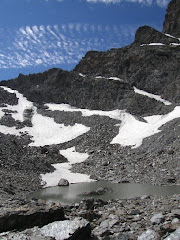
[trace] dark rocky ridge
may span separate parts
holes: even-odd
[[[73,71],[69,72],[58,69],[52,69],[40,74],[31,74],[27,76],[20,74],[18,78],[7,81],[2,81],[0,85],[4,85],[16,89],[31,101],[40,104],[52,102],[55,103],[66,103],[81,108],[97,109],[104,110],[121,109],[125,109],[129,112],[138,115],[149,114],[156,114],[167,111],[170,107],[166,107],[161,103],[154,100],[135,93],[133,89],[133,84],[130,84],[126,81],[111,80],[104,78],[98,79],[94,77],[98,75],[97,67],[94,63],[94,68],[88,70],[91,71],[91,75],[86,77],[81,77],[78,72]],[[96,56],[98,59],[95,63],[102,60],[103,57]],[[108,64],[113,64],[109,59]],[[97,71],[97,75],[96,73],[92,71]],[[120,50],[114,50],[118,52]],[[103,75],[107,77],[107,74]]]
[[[172,0],[169,4],[167,11],[167,13],[165,17],[165,21],[163,27],[163,32],[169,34],[170,34],[176,37],[180,38],[180,1],[178,0]]]
[[[180,46],[170,45],[170,43],[178,43],[179,40],[169,37],[149,27],[145,26],[137,30],[134,43],[126,47],[119,49],[112,49],[106,52],[101,52],[91,51],[87,53],[74,70],[70,72],[59,69],[52,69],[40,74],[34,74],[27,76],[20,74],[17,79],[1,82],[0,84],[8,86],[17,90],[25,95],[31,101],[41,104],[46,102],[61,103],[67,103],[73,106],[83,108],[107,110],[118,109],[125,109],[129,112],[138,115],[148,115],[161,113],[165,112],[163,104],[155,101],[146,97],[135,94],[133,90],[134,86],[148,92],[160,95],[165,99],[176,103],[180,103],[180,70],[179,66],[180,58]],[[150,46],[147,44],[156,42],[166,44],[161,46]],[[119,77],[122,81],[106,79],[110,77]],[[79,76],[79,73],[84,73],[86,77]],[[103,78],[95,78],[100,75]]]

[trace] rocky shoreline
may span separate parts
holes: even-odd
[[[4,225],[7,232],[7,230],[15,229],[16,231],[5,233],[1,236],[7,237],[1,239],[14,239],[13,236],[24,233],[27,238],[21,238],[24,239],[33,239],[34,235],[33,224],[39,227],[55,221],[62,221],[64,219],[72,221],[78,218],[85,219],[90,223],[91,235],[87,235],[85,239],[98,239],[111,240],[120,239],[127,240],[142,239],[140,240],[149,239],[157,240],[164,239],[173,232],[180,228],[180,195],[176,195],[172,196],[163,197],[151,196],[144,196],[131,199],[127,199],[111,200],[106,202],[101,200],[95,200],[91,198],[72,205],[67,205],[61,206],[60,204],[48,202],[47,203],[41,200],[19,200],[11,199],[1,202],[0,211],[1,209],[0,221],[4,220],[5,225],[1,224],[1,233]],[[53,238],[49,238],[41,236],[41,239],[55,239]],[[24,224],[18,219],[24,219]],[[12,223],[16,224],[12,229]],[[22,229],[26,229],[30,229],[25,231]]]

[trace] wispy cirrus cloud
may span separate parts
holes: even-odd
[[[116,4],[125,2],[134,3],[144,4],[145,5],[150,6],[154,4],[155,4],[160,7],[167,7],[167,6],[170,1],[171,0],[83,0],[90,3],[99,3],[112,4]],[[58,2],[62,2],[65,0],[55,0]],[[52,0],[44,0],[47,1],[47,2]]]
[[[137,27],[136,25],[105,25],[99,24],[97,25],[93,24],[69,23],[71,24],[54,25],[24,26],[11,33],[6,40],[4,39],[3,43],[6,42],[6,45],[0,43],[0,68],[22,68],[30,66],[39,66],[37,65],[49,66],[65,64],[76,64],[85,54],[89,50],[106,50],[123,46],[132,41]],[[7,38],[6,30],[4,33],[4,38]]]
[[[171,0],[86,0],[87,2],[92,3],[100,3],[111,4],[115,4],[124,2],[135,3],[144,4],[148,6],[150,6],[154,4],[155,4],[160,7],[166,7],[170,1]]]

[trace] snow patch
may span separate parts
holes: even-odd
[[[85,77],[87,76],[81,73],[79,73],[79,76],[84,77]]]
[[[140,146],[142,143],[143,139],[144,139],[157,133],[160,132],[159,128],[166,124],[168,122],[177,118],[180,118],[180,107],[178,106],[171,112],[165,115],[156,115],[152,116],[144,117],[144,120],[147,122],[142,122],[136,119],[130,114],[125,114],[119,129],[119,134],[113,139],[111,143],[114,144],[120,144],[123,146],[132,146],[132,148],[136,148]]]
[[[164,34],[168,37],[172,37],[170,38],[178,39],[180,42],[180,38],[178,38],[169,34]]]
[[[170,45],[176,46],[180,46],[180,42],[179,44],[177,43],[170,43]]]
[[[63,124],[59,124],[55,122],[53,118],[43,116],[37,113],[37,110],[33,115],[32,119],[32,123],[33,127],[27,127],[23,128],[23,131],[25,131],[29,133],[32,137],[33,142],[28,145],[33,146],[42,146],[47,145],[58,144],[66,142],[71,140],[85,133],[91,129],[81,124],[77,124],[77,123],[73,126],[66,126]]]
[[[66,179],[71,183],[90,182],[95,181],[89,178],[91,177],[85,174],[75,173],[73,173],[69,170],[72,168],[72,164],[79,163],[85,161],[88,157],[89,155],[86,153],[82,153],[76,152],[75,147],[74,147],[64,150],[60,150],[60,154],[61,154],[68,159],[68,163],[52,164],[52,165],[56,170],[52,173],[41,174],[42,181],[47,183],[46,184],[45,187],[57,186],[60,179],[62,178]]]
[[[171,105],[172,103],[168,101],[161,98],[161,96],[149,93],[143,90],[137,89],[139,88],[134,87],[134,92],[138,94],[143,95],[156,100],[161,102],[165,104],[166,105]]]
[[[14,127],[9,127],[2,125],[0,125],[0,132],[6,135],[8,134],[13,135],[20,136],[21,134],[20,135],[21,130],[18,130]]]
[[[113,80],[123,82],[123,80],[117,77],[110,77],[108,78],[100,76],[97,76],[94,78],[98,79],[102,79]]]
[[[119,133],[111,142],[111,144],[119,144],[123,146],[132,146],[132,148],[138,148],[142,143],[143,139],[144,139],[157,133],[160,132],[159,128],[168,122],[176,118],[180,118],[180,107],[176,107],[173,111],[165,115],[156,115],[152,116],[144,117],[145,122],[137,120],[134,116],[122,110],[105,111],[74,108],[67,104],[46,104],[50,110],[55,110],[71,112],[81,112],[82,116],[86,117],[94,115],[105,116],[121,121],[119,127]],[[135,89],[139,93],[149,95],[150,97],[157,98],[156,100],[162,101],[167,104],[171,103],[162,99],[159,96],[147,93],[141,90]]]
[[[26,127],[17,130],[15,127],[8,127],[1,125],[0,126],[0,132],[4,133],[5,134],[18,135],[18,137],[21,133],[25,133],[30,134],[32,142],[28,145],[33,146],[41,146],[55,144],[63,143],[71,140],[85,133],[91,129],[81,124],[76,124],[73,126],[66,126],[63,124],[59,124],[55,122],[53,118],[47,117],[37,113],[37,108],[33,106],[33,103],[29,101],[21,94],[17,91],[6,87],[3,87],[3,89],[11,93],[15,93],[17,98],[18,98],[18,104],[13,106],[9,105],[8,105],[2,109],[4,109],[13,110],[11,111],[16,111],[16,113],[11,113],[12,117],[16,120],[23,121],[24,119],[24,111],[29,108],[33,110],[32,113],[32,127]]]
[[[151,43],[149,44],[142,44],[139,46],[162,46],[166,44],[161,43]]]
[[[60,150],[60,154],[64,156],[66,158],[67,158],[70,164],[80,163],[86,160],[89,156],[87,153],[82,153],[76,152],[75,147],[71,147],[73,148],[69,148],[65,150]]]

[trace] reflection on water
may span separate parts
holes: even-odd
[[[180,194],[180,186],[176,185],[172,186],[157,186],[146,184],[142,184],[134,183],[136,184],[126,183],[113,183],[106,181],[100,181],[96,182],[91,182],[74,184],[70,184],[70,186],[64,187],[58,187],[60,186],[54,187],[46,188],[33,193],[29,196],[32,198],[47,200],[55,201],[60,202],[66,204],[71,204],[76,202],[80,202],[83,197],[83,199],[92,197],[95,199],[99,198],[106,201],[112,199],[120,199],[131,198],[146,195],[162,195],[164,196],[176,194]],[[95,191],[102,186],[113,190],[102,195],[82,196],[77,196],[84,192]]]

